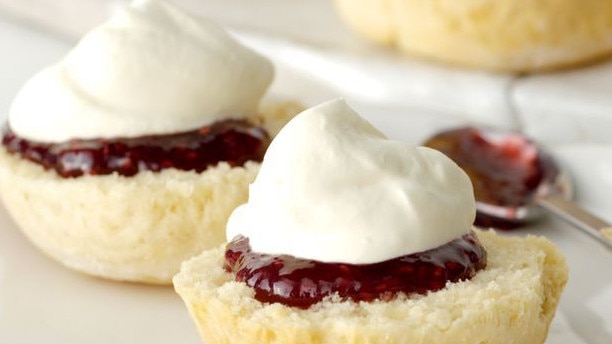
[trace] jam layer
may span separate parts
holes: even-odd
[[[14,154],[41,165],[46,169],[53,169],[61,176],[67,178],[85,175],[103,175],[115,173],[126,176],[131,176],[141,171],[159,171],[166,168],[175,168],[180,170],[200,172],[220,162],[226,162],[233,166],[241,166],[248,160],[261,161],[269,143],[270,139],[265,130],[244,120],[224,120],[196,130],[168,135],[154,135],[135,138],[73,140],[63,143],[49,144],[30,141],[18,136],[7,127],[3,134],[2,143],[10,154]]]
[[[236,281],[243,282],[255,289],[255,298],[261,302],[270,303],[278,302],[289,306],[305,309],[327,297],[336,294],[342,299],[350,299],[356,301],[389,300],[400,294],[423,294],[444,288],[448,282],[453,282],[469,279],[486,266],[487,257],[486,252],[473,232],[439,247],[426,251],[408,255],[379,263],[358,265],[339,263],[326,263],[298,258],[288,255],[271,255],[252,252],[248,238],[239,236],[227,244],[225,256],[225,269],[234,274]]]

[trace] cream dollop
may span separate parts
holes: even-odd
[[[207,20],[187,14],[167,2],[159,0],[137,0],[116,13],[109,21],[88,33],[64,59],[40,72],[27,82],[15,98],[9,113],[9,124],[18,135],[31,140],[46,142],[60,142],[75,138],[135,137],[145,135],[170,133],[191,130],[221,119],[253,115],[273,76],[273,66],[268,60],[241,45],[219,26]]]
[[[446,243],[470,231],[475,215],[475,203],[472,185],[468,177],[454,162],[438,151],[424,147],[412,147],[405,143],[390,140],[357,114],[342,100],[334,100],[304,111],[288,123],[275,138],[269,147],[256,180],[250,185],[248,202],[234,210],[227,226],[228,241],[239,235],[248,236],[253,251],[271,254],[287,254],[302,258],[326,262],[340,262],[354,264],[374,263],[433,248]]]

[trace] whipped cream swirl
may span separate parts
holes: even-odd
[[[256,180],[250,185],[248,202],[235,210],[231,216],[227,228],[228,241],[239,235],[248,236],[253,251],[271,254],[288,254],[301,258],[327,262],[358,264],[375,263],[426,250],[442,245],[471,231],[475,215],[475,201],[470,179],[453,161],[438,151],[425,147],[412,147],[405,143],[390,140],[357,114],[342,100],[334,100],[309,109],[298,115],[283,128],[269,147]]]
[[[187,14],[167,2],[159,0],[137,0],[116,13],[109,21],[89,32],[66,57],[54,65],[44,69],[27,82],[15,98],[9,113],[9,124],[20,137],[42,142],[61,142],[72,139],[131,137],[187,131],[227,118],[244,117],[255,114],[258,104],[273,78],[273,67],[268,60],[238,43],[218,25],[207,20]]]

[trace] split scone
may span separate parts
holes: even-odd
[[[444,343],[470,344],[477,343],[513,343],[517,344],[544,343],[568,274],[564,260],[557,249],[547,240],[536,237],[518,238],[502,237],[492,232],[478,232],[478,237],[488,253],[487,267],[468,281],[448,284],[444,289],[424,295],[403,296],[389,301],[357,302],[343,301],[336,297],[331,297],[307,309],[294,308],[278,303],[262,303],[254,298],[254,290],[243,282],[236,282],[233,275],[223,269],[224,246],[209,251],[183,264],[182,272],[174,278],[175,288],[184,300],[206,343],[304,343],[407,343],[437,344]]]
[[[282,124],[299,111],[300,106],[292,102],[272,102],[260,106],[260,102],[273,78],[273,67],[269,61],[238,43],[216,24],[189,15],[162,0],[140,0],[119,11],[106,23],[88,33],[62,61],[41,71],[26,83],[12,104],[0,151],[0,195],[13,219],[31,241],[45,253],[68,267],[93,275],[118,280],[168,284],[183,260],[225,241],[225,224],[232,210],[247,199],[247,186],[254,178],[271,138]]]
[[[447,63],[482,69],[509,72],[532,72],[579,65],[612,55],[612,2],[596,0],[581,1],[573,0],[464,0],[460,1],[448,0],[335,0],[336,7],[347,24],[363,35],[377,42],[394,46],[407,53]]]
[[[249,201],[236,209],[229,218],[227,229],[228,243],[184,262],[174,281],[175,290],[181,295],[206,344],[253,343],[334,343],[436,343],[544,343],[568,276],[564,257],[548,240],[536,237],[518,238],[497,236],[494,232],[472,229],[476,208],[470,179],[458,166],[438,151],[424,147],[413,147],[388,139],[356,114],[342,101],[332,101],[302,112],[284,127],[269,147],[258,175],[249,190]]]

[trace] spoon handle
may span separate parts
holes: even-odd
[[[554,195],[550,195],[538,199],[538,205],[570,223],[587,233],[601,243],[607,248],[612,250],[612,240],[609,240],[604,234],[604,230],[609,231],[612,227],[609,223],[594,215],[577,205],[577,204]]]

